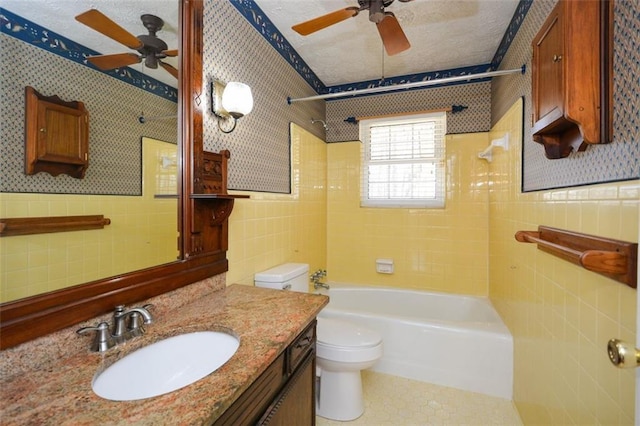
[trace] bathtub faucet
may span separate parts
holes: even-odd
[[[314,288],[317,289],[321,287],[328,290],[330,289],[330,286],[328,284],[317,281],[314,281]]]
[[[328,271],[320,269],[310,275],[310,279],[313,283],[315,289],[322,288],[329,290],[330,286],[328,284],[320,282],[321,278],[326,276]]]

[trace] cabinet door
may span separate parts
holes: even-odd
[[[86,114],[82,111],[46,102],[40,102],[38,110],[38,122],[41,126],[40,131],[41,137],[38,142],[39,160],[75,164],[83,164],[87,161],[88,157],[85,141]]]
[[[315,351],[311,351],[276,399],[259,422],[258,425],[281,426],[300,426],[315,425]]]
[[[88,165],[88,113],[83,103],[78,101],[66,102],[55,96],[43,96],[29,86],[25,89],[25,172],[29,175],[41,172],[46,172],[54,176],[61,174],[67,174],[76,178],[83,178]]]
[[[534,127],[540,127],[537,123],[542,122],[546,125],[562,117],[564,113],[563,103],[564,99],[563,74],[563,65],[562,61],[564,49],[563,40],[561,7],[556,7],[533,43],[533,94],[534,98],[533,121]]]
[[[213,424],[216,426],[241,426],[254,424],[268,408],[278,393],[285,379],[284,373],[285,369],[285,356],[283,352],[266,370]]]

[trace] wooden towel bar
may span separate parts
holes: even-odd
[[[518,231],[515,235],[516,241],[528,243],[536,243],[539,249],[583,267],[589,270],[603,275],[628,285],[633,288],[637,288],[637,254],[638,244],[554,228],[539,225],[538,231]]]
[[[63,216],[47,217],[25,218],[4,218],[0,219],[0,237],[22,235],[62,232],[84,230],[103,229],[105,225],[109,225],[112,221],[102,215],[88,215],[86,216]]]

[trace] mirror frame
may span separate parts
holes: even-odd
[[[203,97],[207,95],[203,89],[202,66],[203,40],[203,0],[179,0],[180,42],[179,94],[178,109],[181,160],[178,165],[179,179],[179,207],[178,222],[180,234],[179,245],[182,255],[182,260],[88,283],[40,295],[5,303],[0,305],[0,349],[5,349],[48,334],[109,312],[117,305],[133,303],[171,291],[227,271],[228,265],[225,251],[190,257],[191,240],[184,236],[192,216],[192,208],[189,194],[193,193],[194,179],[197,173],[197,164],[202,164],[203,140],[203,119],[202,115]]]

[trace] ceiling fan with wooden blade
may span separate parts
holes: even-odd
[[[149,33],[137,36],[133,35],[96,9],[91,9],[75,17],[76,20],[98,32],[140,53],[127,53],[91,56],[86,59],[99,69],[106,70],[123,67],[144,61],[145,66],[152,69],[157,69],[159,65],[173,76],[178,78],[178,69],[161,60],[165,58],[179,55],[177,49],[169,50],[167,44],[156,36],[156,32],[160,31],[164,25],[164,21],[154,15],[146,14],[141,16],[142,23]]]
[[[396,17],[393,13],[385,11],[385,8],[392,4],[395,0],[358,0],[359,7],[347,7],[292,26],[292,29],[302,35],[305,36],[358,15],[360,11],[369,10],[369,20],[375,23],[386,51],[389,56],[397,54],[410,48],[410,44]],[[398,0],[402,2],[408,2],[414,0]]]

